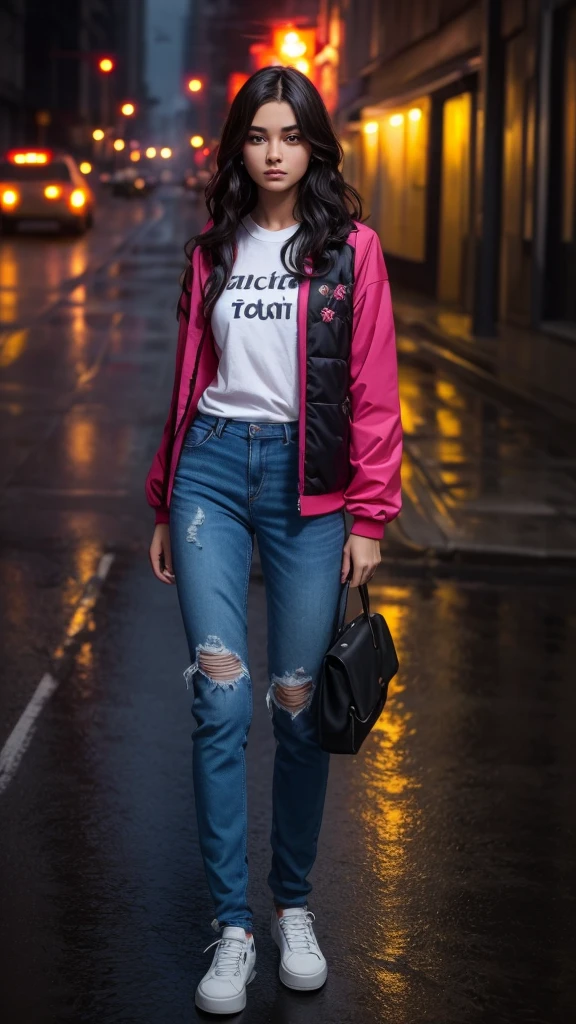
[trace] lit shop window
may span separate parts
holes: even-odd
[[[381,110],[370,109],[364,112],[362,125],[363,147],[362,191],[367,200],[371,216],[371,223],[378,232],[386,252],[415,261],[425,261],[426,194],[427,188],[427,148],[430,102],[427,96],[400,108]]]

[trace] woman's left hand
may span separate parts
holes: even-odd
[[[342,563],[341,582],[345,581],[352,566],[352,575],[350,581],[350,587],[357,587],[369,581],[381,560],[380,541],[376,539],[363,537],[355,534],[350,534],[344,546]]]

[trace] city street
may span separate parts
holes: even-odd
[[[278,952],[269,935],[268,871],[273,738],[267,707],[264,582],[255,556],[249,594],[250,667],[254,683],[254,718],[248,744],[249,856],[257,963],[242,1019],[250,1024],[568,1024],[574,1004],[574,846],[576,599],[571,568],[576,550],[574,463],[557,427],[435,352],[403,323],[398,332],[406,441],[406,509],[383,546],[383,561],[370,589],[373,606],[387,616],[402,664],[382,717],[357,757],[334,756],[310,904],[330,970],[325,988],[309,995],[289,991],[278,980]],[[194,987],[210,963],[213,914],[198,848],[192,791],[190,694],[181,675],[189,662],[174,589],[155,581],[146,558],[153,518],[144,500],[144,479],[168,410],[176,337],[175,308],[185,240],[201,225],[201,203],[170,185],[143,201],[102,198],[93,231],[80,239],[25,233],[0,239],[0,592],[2,643],[0,748],[4,748],[45,676],[52,690],[37,716],[29,743],[1,776],[0,928],[3,965],[2,1020],[12,1024],[168,1024],[208,1018],[194,1008]],[[350,593],[348,619],[360,611],[357,591]]]

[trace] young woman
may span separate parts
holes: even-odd
[[[154,574],[164,583],[176,584],[192,661],[184,676],[193,690],[193,773],[200,846],[216,916],[212,927],[221,932],[210,968],[197,987],[196,1004],[205,1010],[222,1013],[242,1010],[255,962],[251,909],[247,901],[248,874],[245,752],[252,711],[252,689],[247,656],[247,595],[254,536],[257,540],[266,590],[268,621],[268,705],[276,741],[273,781],[272,865],[267,881],[273,895],[272,936],[280,948],[280,979],[293,989],[316,989],[324,983],[328,970],[314,933],[307,904],[325,797],[330,757],[318,744],[315,693],[321,663],[334,635],[343,588],[368,582],[379,563],[384,526],[400,511],[401,438],[394,331],[387,275],[377,234],[362,224],[359,196],[340,175],[342,152],[319,94],[304,75],[288,67],[271,67],[255,72],[236,96],[223,130],[215,173],[206,190],[210,222],[186,247],[190,258],[179,303],[179,334],[172,402],[162,441],[147,480],[147,499],[157,512],[150,554]],[[347,538],[345,510],[353,517]]]

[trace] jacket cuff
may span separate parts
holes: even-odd
[[[380,540],[384,537],[385,526],[384,522],[369,518],[353,517],[353,524],[350,533],[352,534]]]
[[[156,525],[161,524],[169,524],[169,510],[166,508],[157,508],[155,511],[155,521]]]

